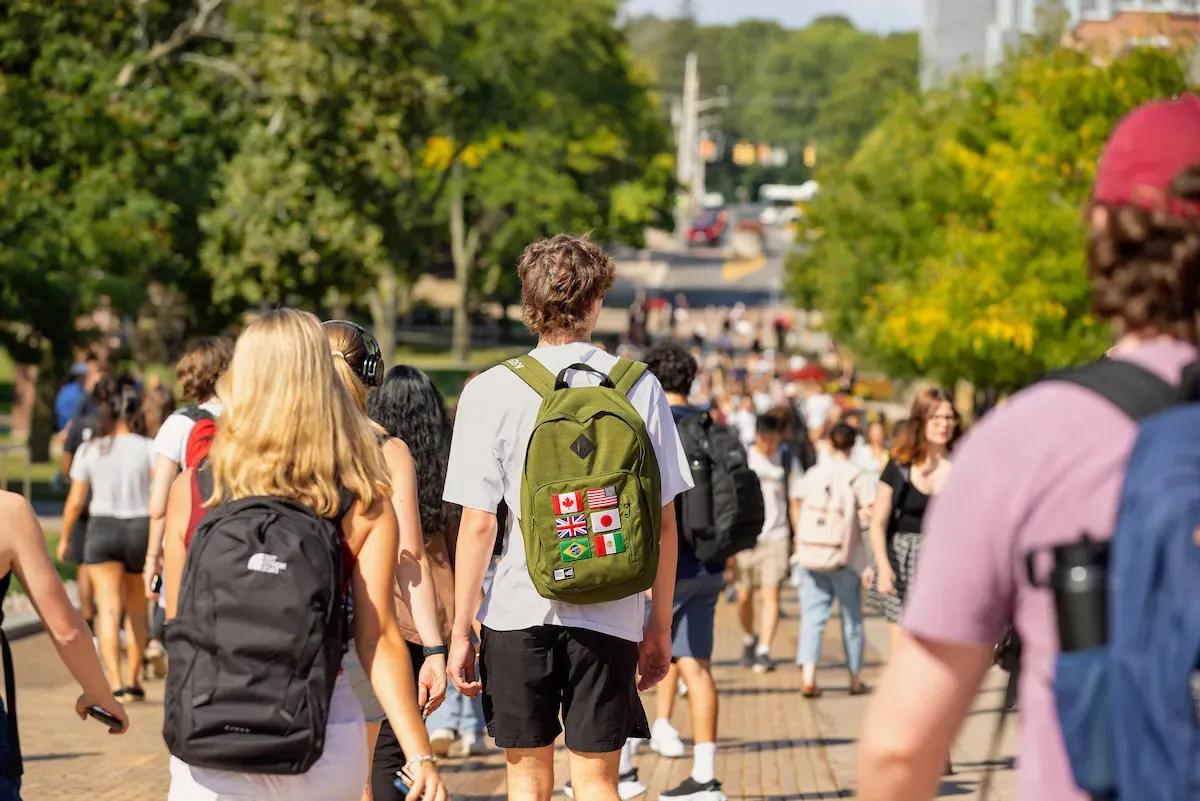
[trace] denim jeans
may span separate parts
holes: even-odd
[[[481,735],[484,730],[484,720],[481,697],[472,698],[459,694],[452,684],[448,684],[445,701],[426,719],[426,727],[431,732],[441,729],[454,730],[460,737],[470,734]]]
[[[858,674],[862,669],[864,649],[860,577],[855,571],[846,568],[833,571],[819,571],[801,570],[800,598],[802,612],[797,664],[819,664],[824,629],[831,613],[832,602],[836,596],[840,606],[843,626],[843,638],[849,673]]]

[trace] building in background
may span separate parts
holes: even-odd
[[[1094,49],[1101,58],[1110,56],[1129,46],[1153,46],[1172,47],[1193,42],[1200,36],[1200,0],[926,0],[922,36],[922,80],[925,87],[940,83],[958,72],[994,68],[1023,36],[1065,25],[1067,43]]]

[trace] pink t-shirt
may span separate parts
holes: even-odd
[[[1025,553],[1079,540],[1083,532],[1106,539],[1112,535],[1126,463],[1135,439],[1136,425],[1112,404],[1086,389],[1061,382],[1045,382],[1025,390],[985,418],[956,448],[948,482],[927,513],[917,577],[906,601],[905,627],[916,636],[936,641],[995,644],[1013,620],[1025,644],[1019,692],[1020,756],[1017,796],[1025,801],[1089,801],[1073,781],[1054,708],[1051,686],[1058,639],[1052,592],[1030,586],[1024,566]],[[1162,340],[1119,355],[1176,383],[1184,366],[1198,358],[1194,346]],[[1048,571],[1050,558],[1042,556],[1040,569]]]

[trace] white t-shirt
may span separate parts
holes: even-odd
[[[757,447],[751,446],[748,450],[748,465],[758,476],[764,500],[765,515],[763,528],[758,537],[758,542],[788,540],[792,533],[788,518],[789,510],[789,499],[801,499],[803,470],[798,460],[793,458],[787,487],[784,486],[785,472],[782,465],[782,457],[778,452],[770,457],[763,454]]]
[[[642,639],[645,597],[642,593],[609,603],[575,605],[551,601],[538,594],[528,574],[524,542],[519,527],[521,477],[527,448],[541,401],[540,396],[503,364],[478,376],[467,385],[459,399],[443,500],[483,512],[494,512],[503,498],[510,511],[510,526],[492,584],[477,616],[481,624],[497,631],[523,630],[542,625],[580,627],[636,642]],[[692,486],[691,474],[668,403],[658,380],[648,373],[637,382],[628,397],[645,422],[660,468],[663,507]],[[615,357],[585,342],[536,349],[530,354],[555,374],[572,363],[583,363],[607,373],[616,363]],[[571,386],[597,385],[598,377],[583,371],[569,373]]]
[[[163,423],[154,441],[154,452],[171,460],[182,467],[186,460],[187,441],[196,422],[179,411],[171,414]],[[199,403],[199,408],[207,411],[215,417],[219,417],[224,409],[220,402]]]
[[[129,434],[120,436],[90,439],[79,448],[72,462],[69,475],[73,479],[90,483],[91,497],[88,509],[91,517],[134,519],[148,517],[151,478],[155,457],[151,439],[139,435]]]
[[[805,423],[810,430],[824,426],[834,403],[833,397],[825,392],[808,397],[804,403],[804,409]]]

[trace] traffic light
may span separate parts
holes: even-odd
[[[805,147],[803,154],[803,161],[805,166],[811,169],[816,166],[817,160],[817,154],[816,145],[810,144]]]

